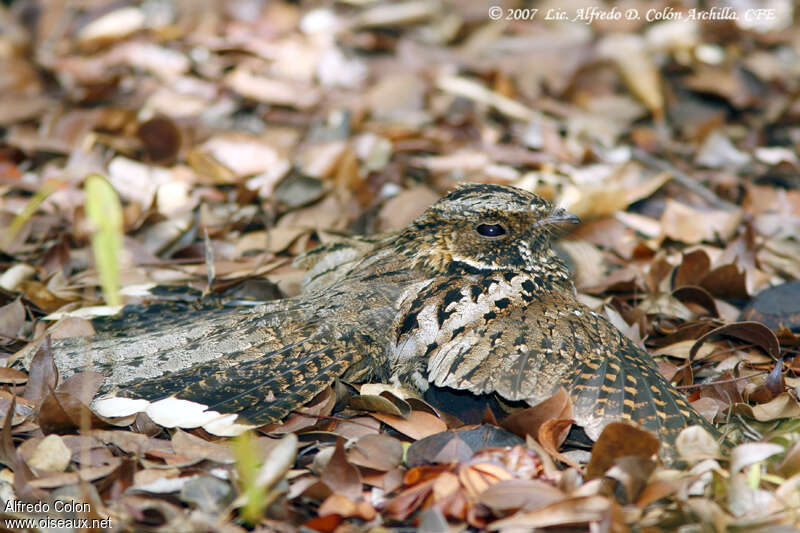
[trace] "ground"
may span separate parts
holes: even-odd
[[[407,528],[517,530],[566,526],[577,531],[794,531],[800,519],[800,359],[796,358],[800,327],[800,159],[800,34],[791,0],[698,7],[695,2],[549,3],[410,1],[289,2],[160,0],[140,2],[17,0],[0,7],[0,226],[0,357],[0,410],[5,413],[0,442],[0,495],[5,529],[49,526],[122,530],[292,531],[302,526],[321,531]],[[421,399],[405,399],[379,385],[328,391],[287,422],[230,442],[198,431],[165,430],[142,417],[110,424],[86,408],[103,377],[89,374],[58,381],[45,346],[27,371],[19,357],[31,341],[84,333],[90,324],[82,319],[49,320],[57,313],[137,301],[133,288],[155,283],[238,297],[284,297],[297,293],[302,273],[290,260],[315,245],[346,235],[400,229],[451,186],[463,181],[503,183],[531,190],[578,214],[584,223],[559,244],[573,271],[582,298],[650,352],[662,371],[729,439],[724,446],[699,429],[688,429],[677,442],[684,461],[666,466],[652,456],[659,443],[629,425],[610,426],[591,450],[575,442],[567,396],[559,392],[544,404],[505,417],[454,400],[455,409],[433,409]],[[484,425],[462,427],[470,417]]]

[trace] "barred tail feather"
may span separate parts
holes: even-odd
[[[679,432],[689,425],[700,425],[716,436],[716,430],[692,408],[686,400],[660,373],[655,366],[649,363],[644,352],[631,343],[620,347],[616,354],[595,354],[581,362],[565,380],[569,385],[573,399],[574,417],[592,439],[596,439],[607,423],[614,421],[625,421],[656,433],[662,441],[661,457],[670,458],[675,456],[674,443]]]

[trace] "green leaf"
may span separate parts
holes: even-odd
[[[51,179],[46,181],[43,185],[26,204],[23,209],[14,219],[10,225],[4,237],[0,238],[0,245],[4,248],[10,245],[17,235],[38,209],[47,197],[65,184],[60,180]]]
[[[118,291],[119,283],[119,255],[122,247],[123,227],[123,219],[121,203],[115,191],[109,182],[103,177],[93,173],[87,177],[84,184],[84,189],[86,197],[86,212],[88,218],[95,228],[91,240],[96,266],[105,300],[108,305],[119,306],[122,302]]]

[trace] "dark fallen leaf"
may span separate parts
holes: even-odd
[[[681,264],[672,272],[672,286],[676,289],[686,286],[697,286],[710,269],[711,263],[707,253],[703,250],[696,250],[684,255]]]
[[[406,452],[406,463],[410,466],[415,466],[437,462],[440,454],[449,461],[470,457],[477,452],[485,448],[505,446],[513,446],[524,444],[523,440],[511,433],[497,427],[486,425],[475,427],[469,427],[461,429],[445,431],[420,440],[412,444]],[[454,440],[456,444],[451,444]]]
[[[90,371],[72,375],[54,391],[47,395],[41,403],[39,414],[39,423],[44,433],[56,433],[65,432],[74,428],[83,428],[102,427],[108,425],[108,421],[93,413],[89,407],[91,400],[97,392],[104,379],[102,374]],[[124,418],[133,422],[134,416]]]
[[[712,338],[722,335],[732,337],[752,343],[766,352],[771,357],[776,360],[780,357],[780,345],[778,340],[774,333],[766,326],[758,322],[750,322],[738,322],[718,327],[699,338],[692,347],[689,354],[689,360],[692,361],[703,343]]]
[[[746,284],[746,273],[735,264],[727,264],[719,267],[709,272],[701,281],[699,285],[704,288],[715,297],[726,299],[744,299],[749,297]]]
[[[432,463],[445,464],[463,462],[469,459],[474,453],[467,443],[457,436],[454,436],[427,462]]]
[[[785,388],[785,382],[783,372],[783,358],[781,355],[778,359],[770,372],[765,379],[764,383],[755,388],[749,395],[749,399],[754,402],[760,404],[766,403],[770,401],[780,394],[784,392]]]
[[[136,133],[138,138],[142,142],[146,158],[157,163],[167,163],[174,160],[180,149],[181,145],[181,132],[175,123],[169,117],[154,117],[140,124]]]
[[[762,323],[771,329],[777,330],[782,327],[800,334],[800,281],[794,280],[760,292],[752,299],[742,311],[739,319],[746,321],[756,321]]]
[[[713,297],[702,287],[685,285],[673,291],[672,296],[685,305],[689,305],[693,304],[702,308],[707,313],[714,317],[719,317],[719,312]],[[696,309],[692,308],[693,312]]]

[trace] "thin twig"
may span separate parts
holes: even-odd
[[[737,206],[720,198],[708,188],[698,182],[689,175],[680,170],[670,163],[654,156],[639,148],[633,146],[632,151],[632,157],[642,163],[658,170],[669,173],[673,179],[711,204],[724,209],[729,210],[737,209]]]
[[[745,376],[741,376],[724,380],[714,381],[688,385],[682,385],[674,387],[677,389],[690,389],[703,387],[715,385],[720,384],[724,384],[731,383],[767,374],[770,372],[764,371],[756,373]]]

